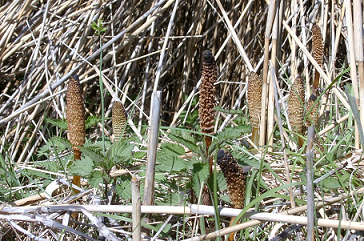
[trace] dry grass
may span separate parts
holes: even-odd
[[[111,112],[114,101],[121,101],[128,115],[129,135],[139,137],[145,146],[148,140],[144,137],[150,116],[152,90],[162,90],[161,126],[186,127],[199,131],[197,125],[190,126],[188,120],[196,109],[193,105],[200,82],[203,50],[208,49],[215,55],[218,68],[216,104],[226,110],[240,109],[248,116],[246,88],[250,72],[254,71],[263,78],[260,142],[255,157],[262,165],[253,171],[258,182],[256,190],[246,191],[256,197],[288,182],[282,152],[282,140],[286,143],[292,185],[303,178],[300,174],[305,167],[305,155],[295,146],[297,135],[290,127],[287,103],[289,91],[295,78],[300,74],[306,83],[306,98],[310,97],[310,87],[316,70],[320,77],[318,136],[324,145],[324,153],[317,153],[314,165],[316,178],[340,167],[346,162],[341,171],[333,174],[343,187],[333,191],[318,187],[314,192],[316,200],[341,193],[351,208],[336,210],[336,203],[317,211],[317,215],[334,220],[347,219],[360,222],[364,219],[362,215],[362,196],[356,193],[363,181],[360,143],[361,125],[355,118],[364,116],[362,95],[364,91],[363,56],[356,57],[355,53],[363,55],[363,45],[358,43],[362,26],[350,18],[362,19],[362,6],[355,1],[355,8],[346,0],[340,4],[334,1],[323,2],[307,1],[277,1],[277,7],[266,1],[204,1],[179,1],[171,0],[151,1],[76,1],[72,0],[58,1],[1,1],[0,14],[0,175],[5,180],[1,185],[9,185],[14,194],[0,193],[0,200],[3,204],[21,200],[19,206],[35,202],[21,199],[37,194],[42,181],[21,176],[19,180],[11,180],[11,172],[17,178],[21,170],[38,170],[55,179],[59,176],[67,178],[67,173],[56,173],[33,166],[34,162],[44,160],[36,154],[52,136],[66,137],[66,132],[53,126],[47,119],[64,119],[66,111],[66,91],[68,80],[74,73],[79,76],[86,103],[86,116],[101,116],[101,94],[103,94],[106,113],[105,136],[112,137]],[[59,240],[63,226],[46,226],[46,220],[28,220],[2,215],[0,206],[0,236],[22,240],[33,235],[50,240]],[[264,225],[260,223],[240,234],[248,240],[256,238],[272,238],[285,228],[272,220]],[[80,221],[92,226],[91,231],[83,225],[79,232],[95,236],[95,230],[113,239],[115,234],[125,238],[119,231],[109,229],[83,209],[83,215]],[[324,43],[323,65],[314,61],[311,44],[311,27],[315,24],[321,29]],[[317,227],[315,240],[349,240],[351,231]],[[217,112],[215,131],[241,124],[242,116]],[[107,29],[102,38],[103,46],[100,50],[98,38],[91,27],[91,22],[102,18]],[[192,221],[188,221],[182,232],[180,226],[172,227],[174,237],[192,237]],[[55,189],[59,195],[42,204],[61,204],[70,189],[61,189],[59,185]],[[94,142],[101,137],[101,123],[87,129],[87,138]],[[99,93],[99,53],[103,52],[102,70],[105,93]],[[275,93],[279,99],[283,129],[279,130],[274,98]],[[64,238],[71,237],[75,240],[88,239],[77,232],[66,230]],[[259,204],[271,212],[275,208],[263,202],[271,199],[267,198],[254,204],[257,211]],[[130,233],[130,219],[115,222]],[[305,200],[305,194],[298,192],[300,188],[292,186],[296,199]],[[85,196],[77,202],[83,204],[98,203]],[[283,203],[276,211],[281,212],[290,207]],[[288,185],[285,190],[279,190],[275,193],[288,195]],[[251,142],[249,134],[238,140]],[[165,222],[167,218],[159,216],[155,222]],[[276,94],[271,79],[277,79]],[[42,227],[33,226],[32,222],[42,222]],[[55,219],[55,213],[41,216]],[[161,142],[168,142],[167,134],[162,137]],[[354,101],[350,101],[346,94],[354,95]],[[290,240],[304,240],[296,235]],[[239,142],[237,151],[244,152]],[[245,200],[247,205],[254,198]],[[64,226],[73,226],[64,221]],[[144,165],[142,159],[137,165]]]

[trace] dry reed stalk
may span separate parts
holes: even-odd
[[[68,88],[66,96],[67,104],[67,108],[66,113],[68,125],[68,138],[72,146],[74,154],[74,160],[81,160],[81,152],[80,148],[85,142],[85,137],[86,133],[85,128],[85,116],[84,101],[81,87],[79,81],[78,77],[79,76],[75,75],[70,78],[68,85]],[[73,176],[72,183],[80,187],[81,185],[81,180],[80,176]],[[79,193],[78,190],[73,189],[74,193]]]
[[[272,74],[268,75],[269,81],[267,112],[267,123],[266,138],[268,147],[268,151],[271,152],[272,150],[271,146],[273,145],[273,137],[274,117],[274,113],[275,109],[274,104],[274,89],[273,78]],[[272,50],[270,63],[272,64],[271,68],[273,68],[276,75],[277,71],[277,55],[279,50],[278,50],[279,20],[279,8],[280,4],[278,3],[277,2],[276,11],[274,22],[272,30]],[[263,96],[262,99],[264,98]]]
[[[249,111],[252,128],[252,136],[251,140],[252,140],[254,144],[258,146],[259,142],[259,128],[261,119],[262,99],[262,86],[263,86],[261,78],[255,72],[251,72],[249,78],[248,87],[248,91],[247,93],[248,97]]]
[[[344,0],[346,12],[345,14],[347,26],[347,34],[349,51],[348,52],[348,59],[350,59],[350,75],[353,88],[352,89],[354,96],[355,99],[357,103],[355,104],[359,104],[360,97],[359,96],[359,86],[355,62],[355,45],[354,32],[352,18],[352,12],[351,3],[352,1]],[[359,148],[360,144],[358,128],[357,123],[355,123],[355,148]]]
[[[200,126],[203,133],[211,135],[214,134],[215,110],[215,100],[216,92],[215,83],[217,79],[217,68],[215,59],[212,53],[208,50],[204,50],[202,54],[202,63],[201,82],[200,91],[199,110]],[[209,156],[208,150],[212,141],[212,137],[206,135],[204,138],[206,146],[206,154],[209,159],[210,173],[212,172],[212,157]]]
[[[361,125],[364,126],[364,63],[363,30],[363,14],[362,10],[363,10],[362,6],[363,2],[359,0],[354,0],[353,3],[353,24],[355,44],[355,56],[358,67],[359,76],[358,74],[359,82],[359,93],[360,109]]]
[[[305,96],[305,84],[303,78],[300,76],[298,76],[293,84],[289,93],[288,105],[289,119],[293,131],[297,132],[297,134],[302,136],[304,134],[303,131],[304,110]],[[298,148],[301,148],[303,146],[304,140],[302,137],[298,136]]]

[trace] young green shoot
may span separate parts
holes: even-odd
[[[104,124],[105,119],[104,112],[104,107],[103,90],[102,71],[101,73],[102,67],[102,51],[100,51],[99,76],[100,93],[101,99],[101,107],[102,127],[102,134],[103,150],[103,154],[105,154],[105,143]],[[104,28],[103,25],[103,20],[99,18],[97,22],[92,22],[91,26],[95,31],[95,33],[98,37],[99,35],[99,41],[100,49],[102,49],[102,41],[101,37],[103,33],[107,31],[107,28]]]

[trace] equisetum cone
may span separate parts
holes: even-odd
[[[68,136],[69,140],[72,145],[73,150],[80,151],[79,146],[82,146],[85,142],[85,114],[84,101],[81,88],[78,77],[79,76],[75,75],[69,80],[68,87],[66,96],[67,106],[66,113],[68,125]]]
[[[313,25],[312,30],[312,40],[313,52],[313,56],[316,61],[319,65],[321,67],[323,63],[323,57],[324,51],[323,38],[321,30],[317,25]]]
[[[81,152],[79,146],[82,146],[85,142],[85,133],[86,135],[85,126],[85,114],[84,101],[81,88],[78,77],[77,75],[73,75],[69,81],[68,86],[66,97],[67,105],[66,113],[68,125],[68,137],[74,151],[74,160],[81,159]],[[74,176],[72,182],[72,183],[80,187],[80,176]],[[75,193],[78,193],[78,190],[74,190]]]
[[[306,111],[306,126],[317,125],[318,120],[318,116],[319,102],[316,102],[317,97],[313,94],[312,94],[309,99],[307,104]]]
[[[215,111],[214,109],[215,105],[215,101],[216,89],[214,84],[217,79],[217,68],[215,59],[213,54],[208,50],[203,51],[201,81],[200,91],[199,108],[200,127],[201,127],[203,133],[210,134],[214,134]]]
[[[233,204],[233,208],[242,209],[244,205],[246,187],[245,182],[244,170],[237,162],[233,157],[230,152],[221,149],[218,152],[217,157],[217,161],[223,173],[226,180],[227,185],[230,198]]]
[[[127,115],[125,110],[121,102],[117,101],[115,101],[113,105],[112,112],[112,125],[114,136],[114,143],[115,143],[119,142],[120,138],[122,138],[124,131],[127,119]]]
[[[258,130],[259,130],[261,111],[261,106],[262,100],[261,102],[262,94],[262,81],[259,75],[254,72],[251,72],[249,77],[248,84],[248,92],[247,94],[249,107],[249,111],[252,128],[252,140],[254,144],[258,145],[259,139]]]
[[[315,60],[318,64],[321,68],[322,67],[324,50],[323,37],[321,31],[321,30],[317,25],[313,25],[312,30],[312,40],[313,56]],[[319,80],[320,76],[317,70],[315,70],[314,80],[312,89],[314,95],[315,93],[316,97],[318,96]]]
[[[293,131],[294,131],[301,135],[303,134],[303,128],[304,112],[305,92],[304,81],[302,77],[298,76],[293,84],[289,93],[288,104],[288,110],[290,123],[292,127]],[[303,143],[303,139],[299,137],[298,141],[299,143],[299,148],[302,147]]]
[[[205,49],[202,54],[202,61],[201,84],[200,88],[199,111],[199,116],[200,126],[203,133],[210,134],[214,134],[215,112],[215,101],[216,89],[214,84],[217,79],[217,67],[215,59],[211,51]],[[208,151],[210,144],[211,146],[212,138],[206,135],[205,139],[206,149],[206,153],[209,154]],[[209,160],[210,172],[212,172],[212,167],[213,157],[211,156]]]

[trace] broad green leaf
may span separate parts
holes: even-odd
[[[94,164],[93,162],[88,156],[84,157],[82,155],[81,160],[72,161],[72,165],[68,167],[68,170],[71,174],[76,175],[82,176],[84,177],[89,175],[94,169]]]
[[[199,146],[197,145],[195,140],[190,138],[188,138],[187,140],[186,135],[184,137],[177,135],[171,134],[171,132],[168,136],[173,140],[183,145],[189,149],[191,151],[195,153],[199,153]]]
[[[82,152],[82,153],[89,157],[93,162],[96,166],[97,165],[104,160],[104,157],[102,155],[95,151],[90,148],[86,148],[82,147],[80,148]]]
[[[102,118],[98,116],[89,116],[85,122],[85,128],[88,129],[93,126],[102,121]]]
[[[104,175],[99,171],[93,171],[91,174],[90,179],[89,177],[89,182],[92,187],[98,188],[100,187],[99,185],[103,183],[103,181]]]
[[[164,172],[168,172],[170,173],[175,172],[179,172],[187,169],[187,167],[186,162],[182,159],[178,157],[174,156],[166,156],[164,157],[160,155],[157,156],[157,160],[158,164],[156,166],[156,171]]]
[[[119,184],[118,185],[117,184],[115,189],[118,196],[120,196],[121,199],[125,200],[130,199],[132,198],[131,183],[130,178],[129,180],[125,180]],[[142,192],[142,189],[141,190]]]
[[[67,130],[68,128],[68,124],[66,119],[54,119],[46,118],[46,123],[49,123],[63,130]]]
[[[172,153],[176,154],[177,155],[183,155],[185,154],[185,150],[184,149],[181,145],[175,143],[171,143],[165,142],[167,143],[163,143],[160,145],[160,149],[163,150],[168,150]]]

